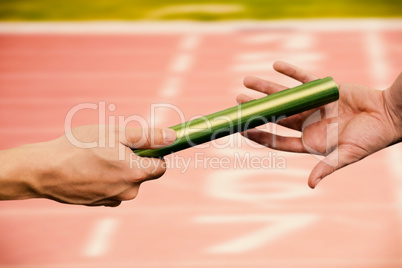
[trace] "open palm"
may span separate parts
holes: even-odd
[[[400,139],[398,130],[384,100],[384,91],[377,90],[354,84],[339,84],[340,97],[339,101],[280,120],[278,124],[301,132],[301,137],[286,137],[256,129],[246,131],[242,134],[249,139],[266,146],[278,150],[301,153],[313,153],[327,156],[315,166],[309,177],[309,186],[314,188],[321,179],[338,169],[362,159],[371,154],[394,143]],[[273,65],[275,70],[299,81],[305,83],[318,79],[318,77],[290,64],[283,62],[277,62]],[[263,93],[270,94],[286,89],[284,86],[268,81],[252,77],[246,77],[244,83],[246,87]],[[237,102],[242,103],[252,100],[248,95],[238,95]]]

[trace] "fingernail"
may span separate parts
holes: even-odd
[[[314,188],[315,188],[319,183],[322,179],[323,178],[319,178],[315,181]]]
[[[162,133],[163,135],[163,139],[165,144],[170,144],[176,140],[176,131],[172,130],[174,129],[163,129]]]

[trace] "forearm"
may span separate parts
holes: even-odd
[[[37,196],[33,188],[34,182],[38,174],[38,168],[34,166],[36,165],[35,162],[38,161],[32,153],[36,145],[27,145],[19,147],[11,149],[0,151],[0,161],[1,165],[0,172],[0,200],[12,200],[33,198]]]

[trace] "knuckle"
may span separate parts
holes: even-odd
[[[159,128],[155,128],[157,129],[154,129],[153,138],[154,139],[152,139],[155,145],[159,145],[164,143],[163,138],[163,130]]]
[[[165,174],[166,170],[166,162],[162,160],[157,164],[154,174],[155,178],[158,178]]]
[[[125,134],[125,138],[127,141],[130,147],[134,148],[142,146],[145,142],[146,144],[146,139],[144,142],[145,132],[147,130],[143,129],[142,130],[136,129],[126,129]]]
[[[149,175],[146,169],[142,168],[138,168],[140,169],[136,169],[133,171],[131,173],[128,177],[127,181],[131,183],[136,183],[144,181],[149,177]]]
[[[139,129],[126,129],[125,136],[126,136],[124,140],[126,140],[130,148],[149,148],[162,145],[164,144],[163,129],[159,128],[143,128]]]
[[[158,178],[163,175],[166,171],[166,163],[164,160],[153,158],[147,158],[139,157],[136,162],[136,165],[132,166],[123,173],[126,181],[130,183],[136,183],[154,179]]]
[[[125,191],[118,196],[118,197],[120,201],[124,201],[133,200],[138,194],[139,188],[139,184],[137,184],[133,187]]]
[[[144,134],[144,144],[141,146],[153,147],[158,145],[163,144],[163,134],[162,129],[158,128],[152,128],[148,129],[144,129],[143,136]]]

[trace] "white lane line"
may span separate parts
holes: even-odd
[[[97,257],[105,254],[110,247],[111,241],[112,236],[117,228],[118,223],[117,219],[113,218],[104,218],[99,220],[94,224],[93,228],[90,233],[89,238],[83,250],[83,255],[87,257]]]
[[[203,224],[215,224],[236,225],[247,223],[256,223],[263,224],[263,226],[259,228],[248,230],[245,233],[216,245],[209,247],[206,251],[212,254],[235,254],[247,252],[273,243],[273,242],[291,234],[292,233],[314,223],[318,217],[312,214],[286,215],[243,214],[237,215],[202,215],[195,218],[195,222]]]
[[[366,47],[369,63],[369,67],[370,75],[373,80],[373,87],[380,89],[385,89],[389,86],[388,82],[389,72],[388,64],[387,64],[384,45],[381,36],[380,32],[376,30],[369,30],[365,32],[364,37],[365,49]]]
[[[179,44],[179,48],[180,50],[191,51],[195,50],[199,45],[201,40],[200,35],[194,34],[189,34],[191,35],[186,35],[181,41]]]
[[[200,36],[191,34],[185,36],[179,40],[178,47],[178,52],[173,58],[167,70],[168,76],[162,83],[162,85],[158,95],[162,97],[166,97],[173,98],[179,94],[182,82],[182,75],[191,69],[194,62],[194,53],[195,49],[199,46],[200,40]]]
[[[171,100],[179,95],[181,91],[183,82],[183,78],[186,74],[191,69],[193,65],[195,60],[194,55],[195,50],[200,46],[201,36],[198,34],[189,34],[182,37],[179,41],[177,48],[178,52],[173,58],[168,68],[167,72],[167,76],[164,81],[163,81],[157,97],[158,98],[162,97],[166,101]],[[166,113],[159,113],[156,118],[151,118],[157,125],[161,124],[162,125],[165,120],[166,122]]]
[[[374,29],[381,30],[398,30],[402,29],[402,21],[399,17],[394,19],[313,19],[309,20],[303,19],[297,20],[293,19],[287,20],[255,21],[236,21],[215,23],[195,22],[189,22],[175,21],[169,22],[165,21],[161,22],[101,22],[97,21],[79,22],[4,22],[0,23],[0,34],[30,34],[34,33],[75,34],[112,34],[116,35],[123,34],[151,34],[169,33],[173,34],[182,33],[186,34],[201,33],[232,33],[240,30],[249,29],[257,30],[278,29],[290,29],[328,32],[366,30]]]
[[[282,40],[285,36],[287,34],[283,33],[272,33],[270,34],[264,33],[260,34],[254,34],[250,36],[247,36],[241,39],[240,42],[248,44],[261,44],[274,42],[280,40]]]
[[[194,60],[193,57],[193,55],[189,53],[180,53],[173,59],[169,68],[169,71],[173,73],[179,73],[177,74],[183,73],[189,70],[191,67]]]
[[[180,86],[181,88],[182,79],[181,79],[177,76],[169,76],[164,82],[164,83],[161,88],[161,93],[159,94],[163,97],[172,97],[177,96]]]
[[[292,51],[296,51],[313,49],[315,42],[314,37],[312,34],[302,33],[296,33],[298,34],[293,34],[288,38],[284,44],[284,49]]]
[[[191,34],[183,37],[179,42],[178,47],[179,53],[174,57],[170,66],[169,71],[175,73],[179,74],[183,73],[187,71],[192,67],[194,60],[194,53],[195,49],[199,46],[200,42],[200,36]]]
[[[178,76],[170,76],[165,80],[161,90],[161,96],[164,97],[173,97],[177,95],[182,81]]]
[[[171,99],[179,95],[182,85],[183,79],[183,75],[189,71],[193,65],[195,60],[194,57],[194,52],[200,44],[201,36],[197,34],[188,34],[180,39],[177,48],[178,52],[173,58],[168,68],[168,76],[162,83],[158,96],[167,99]],[[159,122],[164,120],[163,116],[159,115],[157,121]]]

